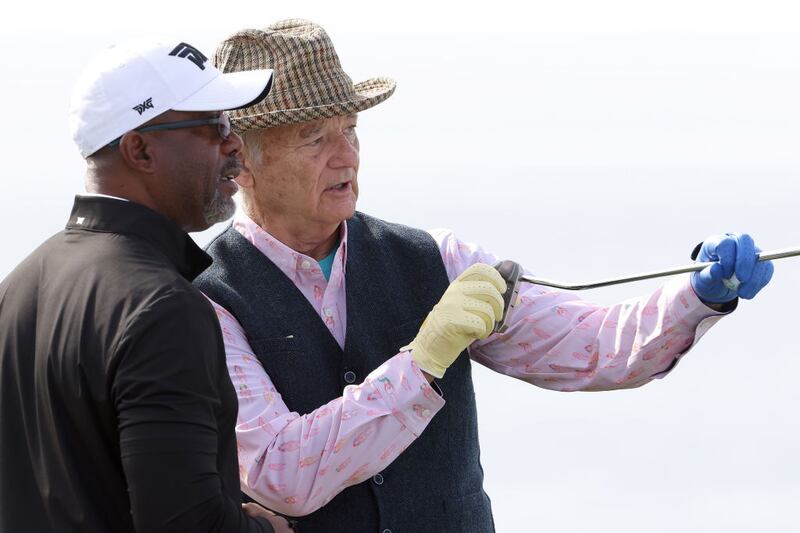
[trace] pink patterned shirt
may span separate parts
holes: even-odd
[[[242,490],[268,507],[289,516],[305,516],[324,505],[344,488],[359,483],[382,470],[419,436],[433,416],[444,406],[444,399],[434,392],[407,351],[397,354],[371,373],[362,384],[346,386],[342,396],[309,413],[291,413],[253,352],[241,326],[229,312],[214,302],[225,342],[228,369],[240,402],[236,429]],[[721,315],[705,306],[693,292],[687,277],[675,278],[653,294],[605,307],[580,300],[576,295],[523,283],[520,302],[510,319],[508,332],[473,343],[468,352],[473,360],[499,372],[545,388],[563,391],[583,391],[634,388],[665,375]],[[347,243],[346,225],[342,225],[341,241],[327,282],[317,262],[276,240],[240,211],[234,219],[234,227],[288,276],[316,310],[340,346],[344,346],[346,326],[345,270]],[[450,281],[475,262],[493,264],[498,259],[476,245],[462,242],[449,230],[430,231],[438,244]]]

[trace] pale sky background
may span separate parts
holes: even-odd
[[[544,277],[578,281],[685,264],[693,245],[711,233],[749,231],[764,249],[800,245],[800,100],[800,8],[793,1],[646,0],[491,2],[148,2],[101,2],[21,3],[5,6],[0,28],[5,126],[0,131],[3,160],[10,166],[0,186],[3,251],[0,263],[1,278],[42,241],[65,225],[74,193],[82,190],[83,163],[67,132],[66,110],[71,87],[84,64],[105,45],[149,33],[176,35],[211,54],[217,41],[233,31],[291,17],[307,17],[327,27],[346,69],[356,81],[383,74],[398,79],[398,90],[387,102],[361,115],[361,211],[421,228],[447,227]],[[774,281],[762,294],[716,325],[668,378],[633,391],[570,394],[545,391],[474,366],[485,481],[499,532],[800,532],[795,511],[800,493],[800,421],[798,417],[800,365],[796,301],[800,287],[800,259],[777,262]],[[584,298],[611,303],[654,290],[658,281],[585,292]],[[196,237],[205,244],[217,228]]]

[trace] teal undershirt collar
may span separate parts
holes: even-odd
[[[336,253],[338,250],[339,241],[337,239],[337,242],[330,253],[326,257],[322,259],[318,262],[321,269],[323,275],[328,282],[329,280],[333,263]]]

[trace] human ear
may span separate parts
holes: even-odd
[[[123,135],[120,141],[118,149],[122,160],[130,167],[134,170],[144,173],[153,173],[155,170],[155,164],[153,156],[153,147],[142,135],[135,131],[131,131]]]

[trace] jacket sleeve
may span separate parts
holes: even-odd
[[[219,471],[222,462],[218,460],[220,413],[236,405],[224,405],[220,379],[225,378],[215,317],[202,297],[188,292],[174,293],[158,298],[131,319],[116,347],[114,361],[116,365],[110,390],[118,416],[119,444],[123,470],[127,481],[134,524],[138,532],[273,532],[272,527],[265,521],[248,517],[242,512],[238,486],[226,493],[224,486],[225,473]]]

